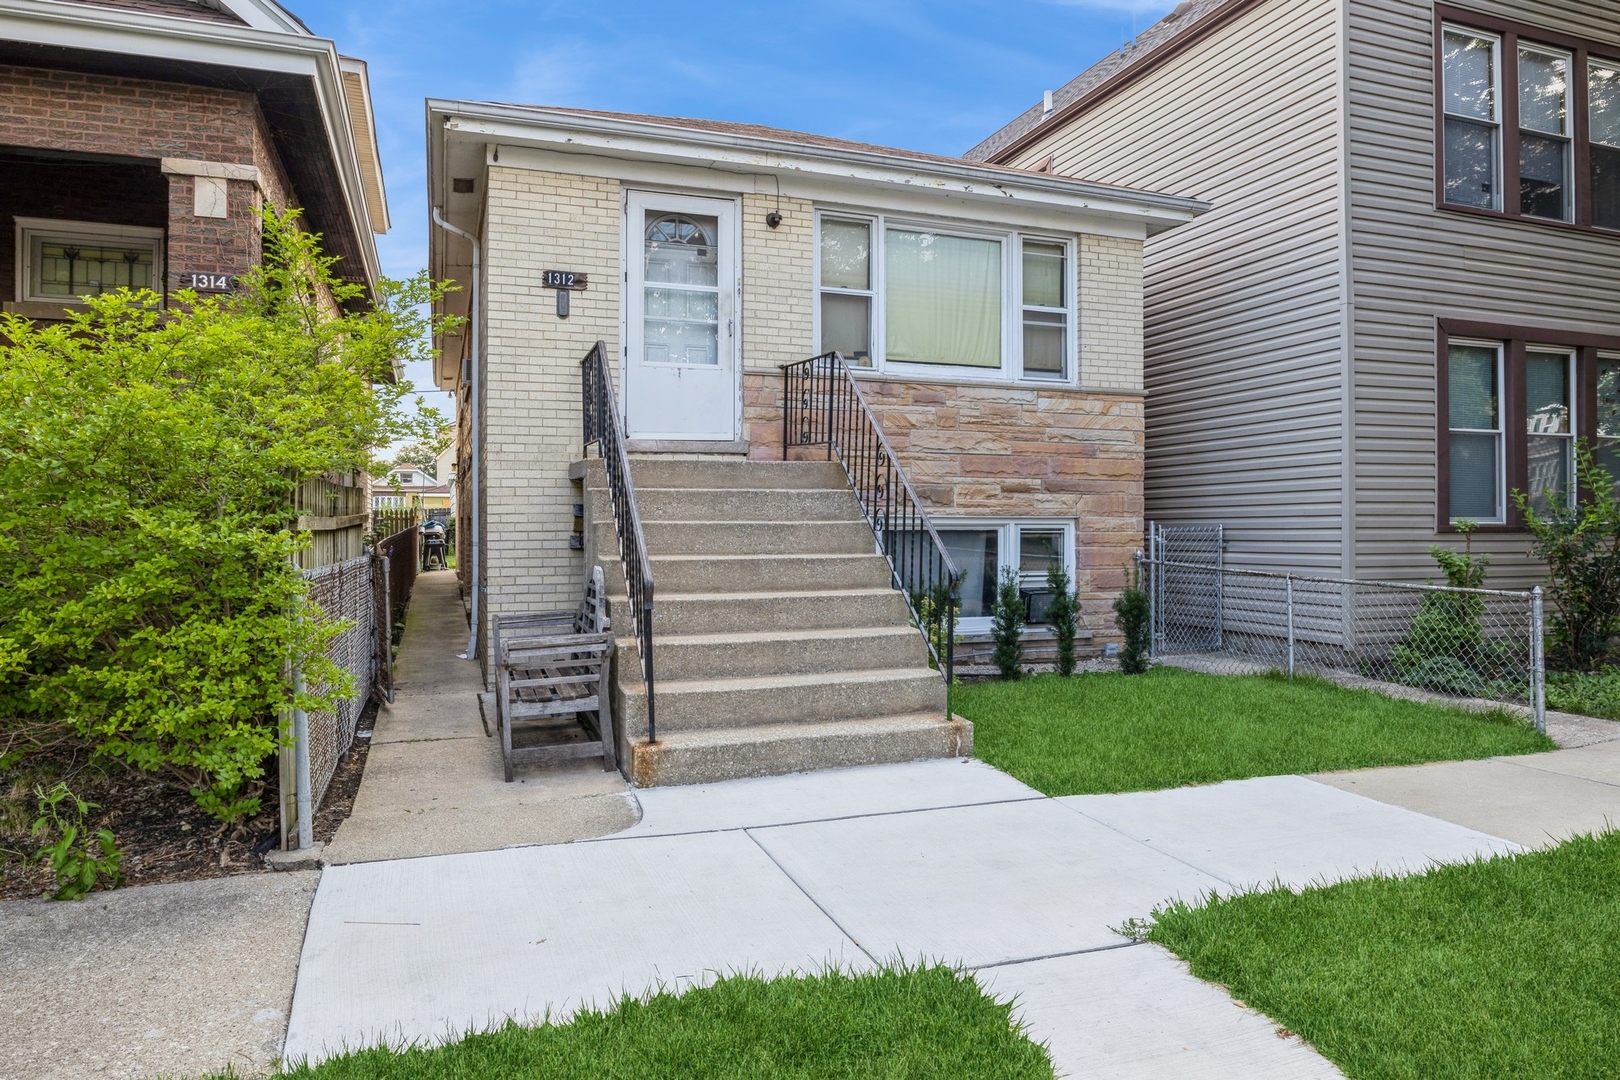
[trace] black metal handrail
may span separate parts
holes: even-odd
[[[653,633],[654,583],[632,482],[622,417],[618,409],[603,341],[598,341],[582,360],[582,390],[584,445],[596,443],[607,481],[640,660],[647,702],[648,742],[656,742],[656,706],[654,690]]]
[[[956,615],[960,601],[960,575],[893,451],[845,360],[834,351],[784,366],[783,459],[788,460],[790,448],[826,444],[828,460],[836,459],[842,466],[882,553],[891,567],[893,581],[906,600],[918,628],[923,632],[934,665],[953,685]]]

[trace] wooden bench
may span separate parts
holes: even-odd
[[[505,780],[512,782],[514,765],[554,762],[602,755],[605,771],[617,768],[612,717],[610,671],[616,642],[609,623],[601,567],[593,567],[584,600],[577,610],[495,616],[492,620],[491,654],[497,666],[496,715],[501,738]],[[584,740],[540,746],[514,747],[513,724],[573,716],[588,737]]]

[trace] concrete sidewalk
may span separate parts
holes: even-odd
[[[600,761],[577,761],[553,768],[520,770],[513,783],[504,783],[498,739],[486,737],[476,698],[483,687],[479,663],[456,658],[467,642],[467,624],[454,571],[432,571],[417,577],[395,668],[396,701],[379,711],[363,778],[352,811],[322,855],[327,865],[496,849],[515,845],[561,842],[610,834],[636,822],[637,802],[619,773],[603,771]]]
[[[1469,827],[1533,848],[1547,847],[1580,833],[1601,832],[1620,823],[1620,742],[1611,740],[1548,753],[1318,775],[1316,780],[1353,793]]]
[[[643,821],[617,836],[580,843],[327,869],[312,912],[287,1041],[288,1058],[318,1058],[372,1042],[438,1041],[512,1017],[531,1022],[655,987],[700,985],[727,971],[790,972],[836,964],[860,970],[893,958],[942,960],[972,969],[993,994],[1018,997],[1020,1014],[1050,1049],[1061,1074],[1080,1076],[1322,1077],[1339,1075],[1325,1059],[1190,975],[1181,963],[1155,946],[1133,944],[1116,929],[1173,897],[1189,899],[1278,880],[1299,886],[1379,869],[1402,871],[1518,848],[1495,837],[1297,777],[1276,777],[1164,792],[1050,799],[978,762],[933,761],[642,792]]]

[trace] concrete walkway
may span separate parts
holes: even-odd
[[[1611,740],[1548,753],[1321,775],[1315,779],[1345,791],[1409,809],[1535,848],[1550,846],[1579,833],[1599,832],[1620,824],[1620,741]]]
[[[268,1074],[280,1055],[308,913],[319,875],[313,872],[248,875],[96,892],[78,903],[23,900],[0,902],[0,1075],[8,1080],[84,1080],[91,1077],[190,1077],[233,1069],[238,1077]]]
[[[1281,1038],[1268,1019],[1238,1007],[1158,947],[1132,944],[1116,930],[1165,901],[1281,881],[1300,886],[1380,869],[1396,872],[1518,848],[1502,839],[1298,777],[1276,777],[1164,792],[1050,799],[981,763],[949,760],[642,791],[643,820],[617,836],[581,843],[339,867],[326,870],[311,916],[287,1044],[289,1059],[314,1058],[377,1041],[441,1040],[512,1017],[532,1022],[656,987],[699,986],[728,971],[801,972],[830,964],[859,969],[893,958],[942,960],[969,968],[998,996],[1013,997],[1035,1036],[1048,1042],[1061,1074],[1076,1076],[1327,1077],[1338,1072],[1297,1039]]]
[[[433,571],[417,577],[395,668],[396,701],[379,711],[363,779],[352,811],[322,855],[327,865],[497,849],[514,845],[561,842],[604,835],[624,828],[637,820],[638,806],[618,772],[604,772],[599,761],[579,761],[557,768],[519,770],[514,783],[504,783],[498,739],[486,737],[476,702],[483,687],[479,664],[455,656],[466,647],[467,628],[454,571]]]

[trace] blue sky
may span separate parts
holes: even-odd
[[[1175,0],[789,0],[775,4],[635,2],[624,0],[519,3],[485,0],[285,0],[316,33],[336,39],[341,52],[363,58],[369,66],[393,230],[378,240],[385,273],[401,277],[426,264],[427,213],[424,188],[423,99],[428,96],[570,106],[751,122],[936,153],[958,154],[1168,12]],[[420,388],[431,384],[425,370],[409,373]]]

